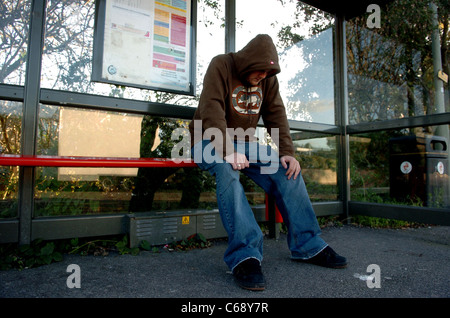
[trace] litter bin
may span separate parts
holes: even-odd
[[[411,200],[423,202],[424,206],[433,207],[448,207],[450,203],[449,196],[449,182],[447,141],[444,137],[428,135],[411,135],[389,139],[390,161],[390,196],[398,201],[406,201]]]

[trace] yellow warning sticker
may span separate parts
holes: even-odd
[[[190,221],[189,216],[183,216],[182,219],[182,224],[185,225],[190,223]]]

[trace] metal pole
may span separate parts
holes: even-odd
[[[349,144],[349,136],[347,131],[348,121],[348,101],[347,96],[348,92],[347,81],[346,44],[345,25],[345,18],[340,15],[335,15],[335,53],[336,103],[336,124],[340,127],[341,131],[338,144],[338,185],[340,197],[342,201],[342,214],[347,221],[349,214],[348,203],[350,199],[350,167],[349,163],[350,159]]]
[[[438,9],[436,5],[432,2],[430,2],[429,6],[432,12],[432,46],[433,68],[433,75],[435,90],[435,104],[437,113],[445,113],[444,89],[443,81],[438,77],[439,71],[442,71],[442,61],[440,43],[439,25],[438,16]]]
[[[236,25],[236,0],[226,0],[225,5],[225,53],[235,52]]]
[[[438,16],[438,7],[431,1],[429,4],[429,8],[431,9],[432,15],[431,19],[432,23],[432,47],[433,69],[433,78],[435,90],[435,94],[434,98],[435,102],[435,113],[445,113],[444,86],[443,82],[438,75],[440,71],[443,71],[442,64],[441,50],[440,43],[439,25]],[[450,157],[450,148],[448,147],[449,137],[449,125],[444,124],[436,127],[435,135],[440,136],[445,138],[447,142],[447,158]],[[448,198],[449,194],[448,192],[450,188],[450,179],[447,184],[447,189],[445,194],[444,192],[444,197]],[[444,172],[448,175],[448,171]]]
[[[438,9],[436,5],[432,2],[428,3],[432,14],[431,20],[432,22],[432,47],[433,69],[433,77],[435,92],[434,101],[435,99],[435,113],[445,113],[444,90],[444,84],[442,80],[438,77],[439,72],[442,71],[442,61],[440,43],[439,25],[438,16]],[[436,135],[444,137],[449,141],[449,130],[448,125],[441,125],[436,128]]]
[[[44,38],[46,0],[32,0],[30,27],[28,44],[26,76],[24,92],[24,98],[21,143],[21,155],[35,155],[36,151],[37,128],[38,118],[40,87],[41,64]],[[35,169],[32,167],[21,167],[19,171],[19,196],[18,201],[19,211],[19,244],[29,244],[31,240],[31,226],[33,214],[34,198],[34,175]]]

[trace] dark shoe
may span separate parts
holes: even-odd
[[[344,268],[347,266],[347,262],[346,258],[339,255],[330,247],[328,246],[318,254],[315,256],[309,259],[303,260],[296,260],[299,261],[316,265],[331,268]]]
[[[251,258],[242,262],[235,267],[233,271],[233,275],[236,282],[239,287],[246,289],[256,291],[261,291],[265,289],[265,280],[261,270],[260,262],[256,258]]]

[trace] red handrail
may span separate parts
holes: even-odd
[[[190,159],[185,159],[181,160],[164,158],[122,158],[88,157],[70,156],[72,157],[56,156],[45,156],[39,155],[35,156],[17,155],[10,155],[4,154],[0,156],[0,166],[22,166],[37,167],[41,166],[52,167],[115,167],[119,168],[142,167],[180,167],[197,167],[196,163]],[[270,222],[269,219],[271,236],[275,236],[275,231],[274,227],[275,221]],[[268,200],[266,200],[266,206],[267,210],[266,219],[268,219],[268,213],[275,213],[268,210],[269,205]],[[273,206],[271,210],[275,210],[275,204],[274,202],[270,205]]]
[[[152,158],[138,158],[96,157],[64,156],[46,156],[38,155],[34,156],[16,155],[4,155],[0,155],[0,165],[5,166],[35,166],[58,167],[120,167],[124,168],[137,167],[194,167],[197,165],[190,159],[184,159]]]

